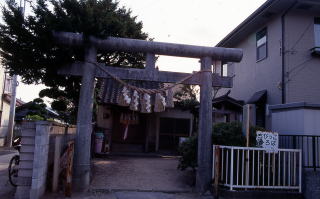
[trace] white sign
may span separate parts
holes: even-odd
[[[256,142],[257,140],[257,146],[260,147],[264,148],[266,151],[267,152],[272,153],[276,153],[278,152],[279,138],[278,133],[271,132],[267,132],[257,131]]]

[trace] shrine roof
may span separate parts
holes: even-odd
[[[117,105],[118,104],[117,100],[123,88],[123,85],[122,85],[113,79],[104,79],[99,81],[101,81],[101,87],[100,91],[98,95],[99,98],[101,103],[109,104],[113,104]],[[126,82],[130,84],[131,85],[141,88],[150,89],[158,89],[162,87],[163,85],[162,83],[151,81],[144,81],[138,80],[140,81],[134,80],[127,80]]]

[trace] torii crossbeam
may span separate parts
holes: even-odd
[[[97,50],[132,52],[146,53],[146,69],[123,68],[109,67],[102,64],[104,68],[121,79],[155,81],[165,83],[174,83],[190,75],[189,73],[182,73],[162,71],[158,71],[155,67],[155,55],[164,55],[181,57],[198,58],[201,60],[201,72],[183,83],[186,84],[200,85],[200,100],[199,121],[198,144],[198,167],[196,179],[196,188],[200,193],[204,193],[209,189],[212,175],[212,142],[211,138],[212,130],[212,87],[232,87],[232,79],[229,77],[220,77],[212,74],[212,66],[216,61],[231,62],[239,62],[242,58],[242,50],[213,47],[207,47],[140,40],[110,37],[104,40],[91,37],[84,43],[83,34],[64,32],[54,32],[53,35],[58,43],[71,46],[85,47],[85,62],[77,62],[60,70],[60,74],[69,75],[82,76],[78,114],[77,117],[77,133],[75,145],[74,174],[75,187],[80,190],[84,190],[88,189],[90,181],[90,149],[92,126],[92,117],[93,97],[94,81],[95,77],[106,78],[111,78],[101,70],[96,64]]]

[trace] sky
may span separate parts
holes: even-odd
[[[197,45],[206,46],[214,46],[238,25],[261,5],[266,1],[264,0],[118,0],[120,6],[124,6],[132,10],[132,15],[137,16],[137,20],[143,22],[143,31],[148,33],[150,38],[154,38],[154,41],[176,43]],[[156,64],[160,70],[166,71],[187,72],[197,71],[200,67],[198,59],[180,58],[164,56],[160,56]],[[17,97],[27,102],[37,97],[40,90],[45,87],[42,85],[25,85],[20,83],[17,89]]]

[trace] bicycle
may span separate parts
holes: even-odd
[[[20,157],[19,155],[14,155],[11,159],[9,163],[8,170],[8,175],[10,184],[15,187],[17,186],[18,176],[18,171],[19,167]],[[13,147],[20,152],[21,144],[21,137],[18,137],[13,140]]]

